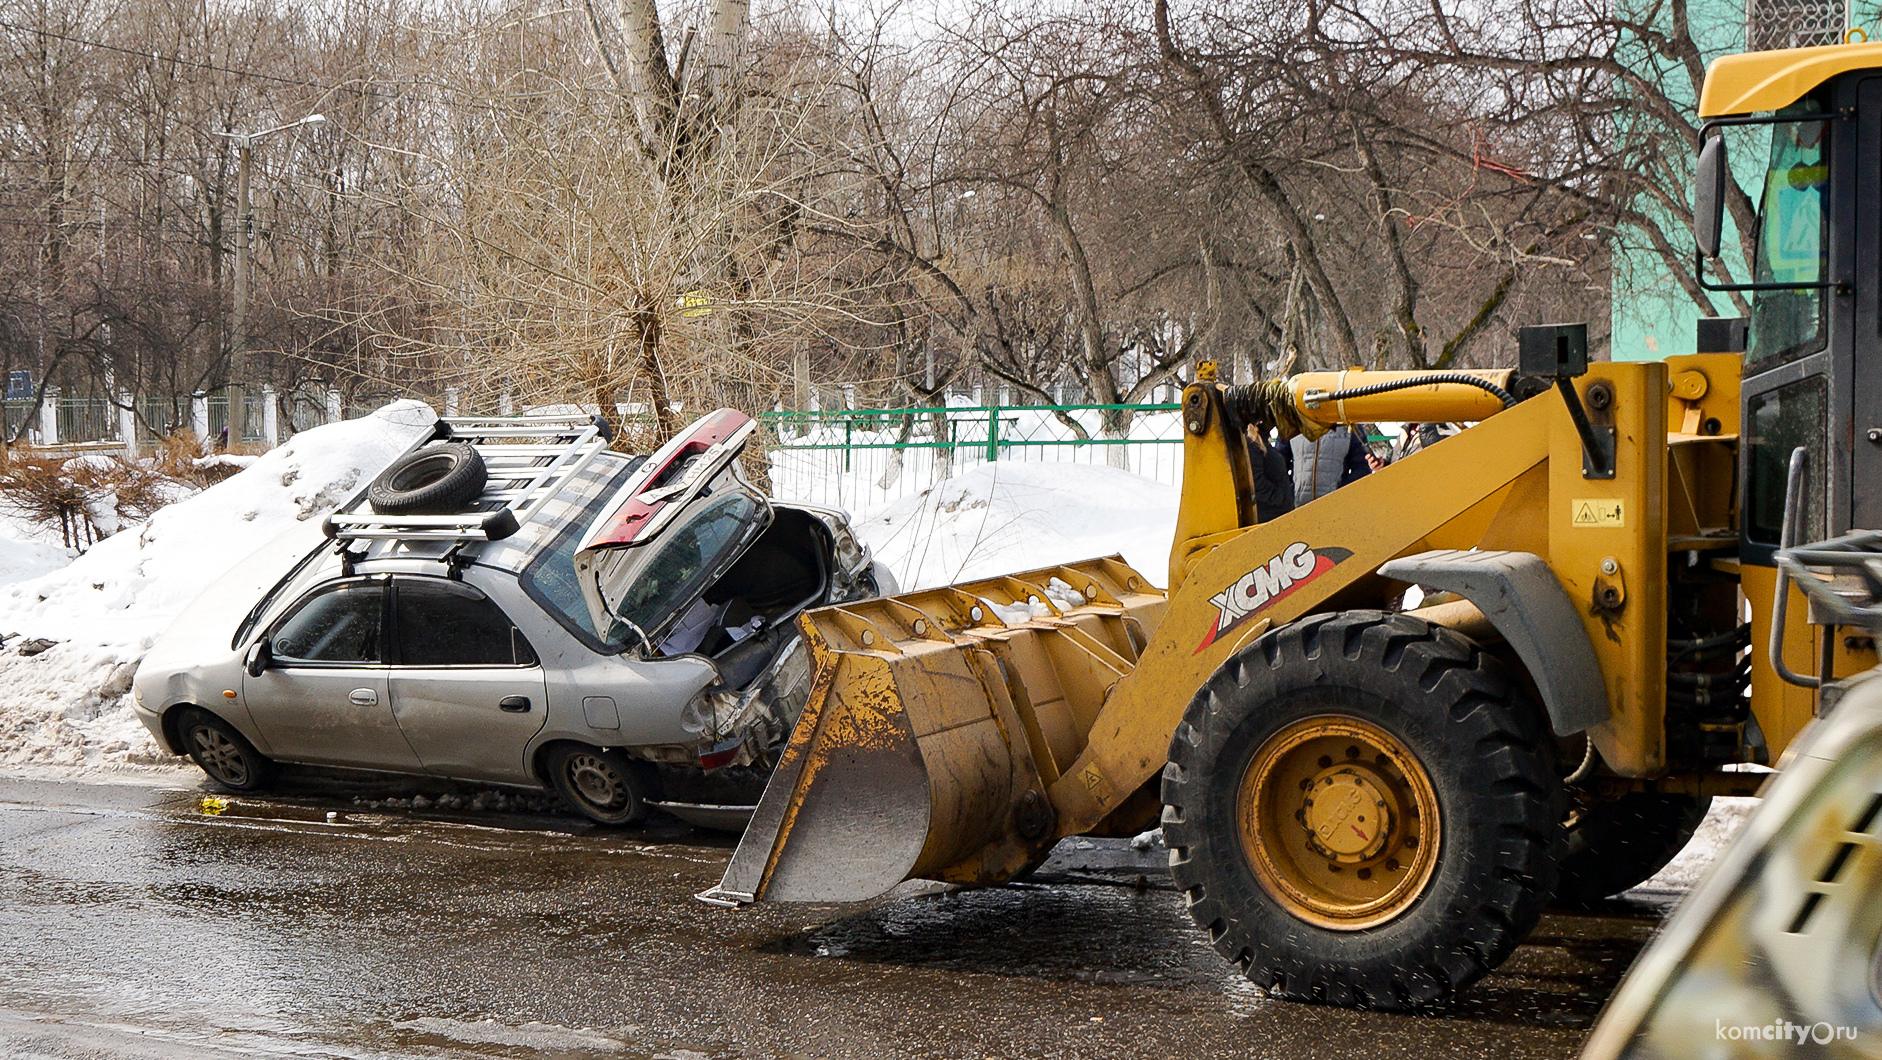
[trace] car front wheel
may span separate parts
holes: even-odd
[[[619,750],[605,750],[579,744],[562,744],[550,750],[547,761],[550,779],[561,798],[580,814],[602,824],[619,826],[639,823],[647,813],[645,771]]]
[[[250,792],[265,788],[271,779],[273,764],[231,725],[219,717],[198,708],[188,708],[180,719],[177,732],[184,750],[217,786],[235,792]]]

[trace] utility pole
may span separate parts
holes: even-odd
[[[246,320],[250,281],[250,259],[253,231],[253,223],[250,197],[251,175],[251,138],[244,133],[235,138],[238,155],[237,194],[238,203],[236,260],[228,379],[239,389],[232,395],[229,411],[230,440],[232,446],[239,443],[243,427],[243,408],[239,388],[247,383],[247,345]]]
[[[320,125],[326,121],[324,114],[314,113],[294,122],[256,133],[228,132],[219,134],[234,140],[237,151],[237,241],[228,371],[229,395],[227,424],[230,448],[240,445],[245,429],[245,398],[249,373],[246,324],[251,278],[251,260],[254,229],[250,195],[252,151],[253,142],[265,136],[307,125]]]

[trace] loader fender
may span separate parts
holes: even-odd
[[[1601,666],[1571,599],[1543,558],[1530,552],[1435,550],[1394,559],[1378,568],[1383,576],[1458,594],[1476,606],[1516,652],[1538,689],[1556,735],[1567,737],[1608,721],[1611,712]]]

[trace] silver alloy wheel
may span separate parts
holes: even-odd
[[[583,798],[600,810],[615,811],[628,804],[628,793],[624,779],[609,761],[599,755],[584,752],[570,755],[564,767],[571,785]]]
[[[245,785],[250,777],[247,761],[240,748],[222,732],[207,724],[200,724],[190,730],[189,737],[197,763],[216,779],[234,787]]]

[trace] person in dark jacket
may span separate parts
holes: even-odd
[[[1251,468],[1253,472],[1255,499],[1258,521],[1266,523],[1292,510],[1294,506],[1294,488],[1290,463],[1283,446],[1271,443],[1264,428],[1258,425],[1252,425],[1247,428],[1247,441]]]
[[[1308,440],[1303,434],[1292,438],[1295,507],[1300,506],[1372,472],[1366,458],[1367,446],[1344,425],[1332,428],[1316,440]]]

